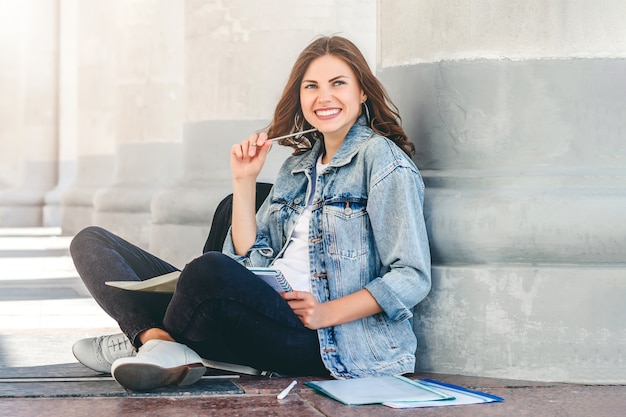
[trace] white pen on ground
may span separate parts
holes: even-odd
[[[295,381],[294,379],[286,388],[277,395],[277,399],[281,400],[285,398],[297,383],[296,379]]]

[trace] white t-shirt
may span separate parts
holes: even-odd
[[[309,236],[309,226],[312,210],[312,200],[315,193],[315,186],[319,172],[321,172],[329,165],[321,163],[322,157],[320,156],[317,161],[308,202],[303,212],[300,216],[295,226],[289,242],[282,256],[274,261],[273,266],[281,271],[291,286],[296,291],[302,291],[311,292],[309,276],[310,272],[308,244]]]

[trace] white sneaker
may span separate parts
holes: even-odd
[[[206,370],[199,355],[188,347],[180,343],[160,340],[150,340],[139,348],[138,354],[134,357],[117,359],[113,364],[111,372],[116,381],[126,388],[137,391],[145,391],[170,385],[189,385],[198,381],[204,374]]]
[[[136,354],[135,349],[124,333],[82,339],[76,342],[72,348],[72,352],[78,361],[87,367],[96,371],[104,373],[110,373],[112,364],[116,360],[120,358],[130,357]]]

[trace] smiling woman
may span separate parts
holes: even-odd
[[[420,173],[410,158],[412,147],[400,125],[399,115],[357,47],[344,37],[319,38],[304,49],[294,66],[267,133],[253,134],[231,148],[230,160],[233,179],[232,226],[224,243],[223,252],[209,252],[185,265],[172,297],[134,296],[103,284],[114,276],[121,280],[143,280],[175,270],[172,266],[101,228],[89,228],[78,234],[72,244],[72,255],[79,273],[96,299],[115,319],[138,351],[126,350],[108,356],[104,338],[80,342],[82,363],[95,363],[91,357],[101,357],[119,383],[132,389],[149,389],[169,384],[188,384],[197,381],[204,372],[201,358],[238,364],[289,375],[329,375],[340,378],[403,374],[414,371],[416,343],[411,311],[430,291],[430,254],[423,212],[424,185]],[[294,154],[284,161],[275,183],[257,213],[255,204],[257,180],[274,137],[312,129],[309,133],[279,140],[279,144],[294,147]],[[278,293],[254,275],[248,267],[272,267],[281,271],[294,291]]]

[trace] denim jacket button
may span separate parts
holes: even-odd
[[[344,212],[346,215],[350,215],[352,213],[352,209],[350,207],[346,207],[348,208],[345,208]]]
[[[296,198],[295,200],[294,198],[294,203],[298,205],[299,204],[300,204],[302,200],[300,199],[302,198]]]

